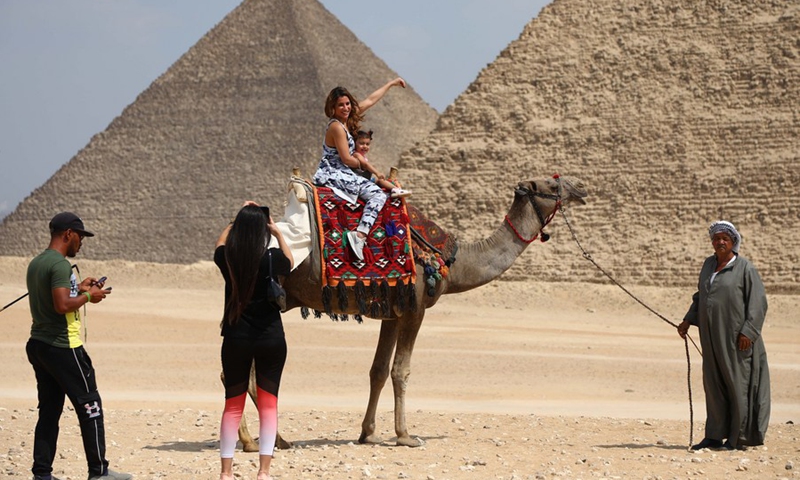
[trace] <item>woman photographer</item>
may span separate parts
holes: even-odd
[[[260,425],[258,480],[270,480],[269,470],[277,433],[277,399],[281,376],[287,353],[280,309],[269,297],[271,279],[289,275],[293,262],[292,255],[280,231],[269,216],[267,209],[249,201],[242,206],[233,222],[225,228],[216,244],[214,259],[225,280],[225,305],[221,331],[223,337],[221,356],[226,398],[220,429],[221,480],[233,480],[232,466],[234,449],[238,438],[238,429],[245,405],[251,366],[255,363],[257,390],[257,403]],[[276,236],[280,248],[267,248],[272,235]]]

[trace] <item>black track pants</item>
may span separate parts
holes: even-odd
[[[90,476],[106,474],[108,465],[105,455],[105,437],[102,404],[96,384],[95,373],[90,358],[83,347],[71,348],[59,348],[31,338],[26,345],[27,356],[34,369],[37,382],[39,416],[35,431],[32,474],[42,476],[46,476],[52,473],[52,465],[55,457],[59,428],[59,421],[65,401],[65,396],[69,398],[78,417]]]

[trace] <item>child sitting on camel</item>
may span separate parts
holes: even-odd
[[[358,130],[356,134],[354,157],[358,159],[360,164],[360,169],[354,171],[362,175],[366,178],[371,179],[374,174],[376,184],[386,190],[390,190],[390,196],[394,198],[411,196],[412,192],[399,187],[387,179],[381,174],[377,170],[367,159],[367,155],[370,149],[373,136],[373,131]]]

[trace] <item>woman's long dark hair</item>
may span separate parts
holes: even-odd
[[[260,262],[267,249],[267,245],[271,237],[268,227],[269,220],[259,206],[245,206],[238,213],[230,230],[225,243],[225,255],[230,281],[230,294],[229,299],[225,306],[225,320],[232,325],[235,324],[252,298],[257,279]]]
[[[345,96],[351,101],[351,111],[346,124],[347,130],[354,136],[359,129],[364,116],[359,113],[360,108],[357,100],[349,92],[345,87],[337,86],[329,92],[325,104],[325,113],[328,118],[334,118],[335,108],[338,99]]]

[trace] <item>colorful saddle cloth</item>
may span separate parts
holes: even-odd
[[[322,253],[322,287],[337,287],[341,282],[347,287],[354,287],[361,283],[366,287],[385,283],[389,286],[404,285],[413,285],[416,277],[416,272],[409,231],[409,219],[405,203],[402,198],[388,198],[368,237],[364,250],[364,260],[359,260],[347,243],[347,232],[356,230],[363,211],[364,202],[360,199],[357,204],[351,204],[338,197],[328,187],[315,187],[320,240],[320,249]]]
[[[445,261],[452,263],[455,259],[457,248],[456,238],[445,231],[416,208],[411,205],[406,205],[412,231],[413,248],[417,258],[423,251],[431,253],[435,252],[438,255]]]
[[[437,286],[443,279],[449,275],[449,268],[456,259],[456,253],[458,249],[458,244],[456,239],[453,235],[449,234],[414,207],[409,205],[408,210],[412,234],[414,258],[416,263],[421,270],[421,274],[424,282],[427,295],[431,297],[435,296]]]

